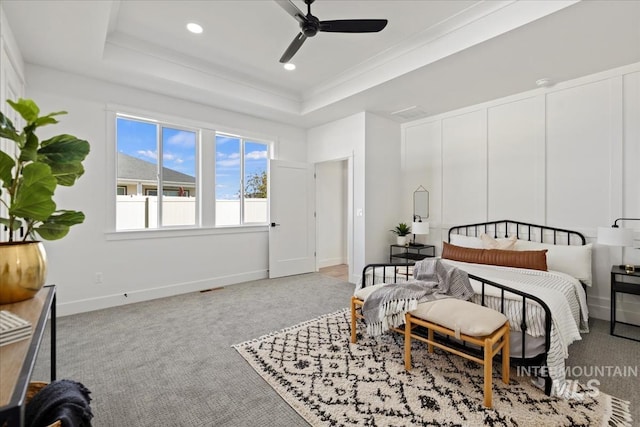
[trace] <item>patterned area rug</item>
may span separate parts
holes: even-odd
[[[547,396],[527,379],[512,380],[510,385],[503,384],[499,378],[499,369],[494,370],[493,395],[493,410],[483,407],[483,367],[458,356],[437,350],[431,355],[426,350],[426,344],[416,341],[413,350],[413,370],[405,372],[403,358],[403,337],[397,333],[388,333],[374,339],[365,335],[362,324],[356,345],[350,343],[350,311],[343,310],[234,346],[255,370],[304,418],[313,426],[398,426],[417,425],[440,426],[596,426],[607,425],[632,426],[627,403],[603,393],[585,393],[584,401],[556,399]]]

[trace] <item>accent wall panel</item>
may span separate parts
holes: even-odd
[[[482,221],[486,220],[487,212],[487,152],[486,137],[487,133],[486,114],[486,109],[480,110],[442,120],[443,197],[443,223],[450,225]]]
[[[407,204],[408,211],[412,212],[413,192],[422,184],[429,192],[430,199],[429,214],[429,221],[436,224],[441,222],[442,173],[441,154],[441,121],[426,122],[407,128],[405,132],[403,163],[403,180],[402,184],[403,192],[403,205]]]
[[[623,76],[624,100],[624,117],[623,121],[624,125],[623,135],[624,141],[623,151],[624,155],[623,198],[623,217],[640,218],[640,166],[640,119],[640,72],[635,72]],[[640,250],[633,248],[625,248],[625,263],[640,264]],[[635,230],[637,239],[640,234],[640,223],[631,221],[622,224]],[[640,296],[636,299],[640,304]],[[636,248],[639,242],[636,240]]]
[[[488,203],[488,218],[492,220],[511,218],[534,223],[544,223],[545,216],[545,111],[544,96],[536,96],[488,108]]]
[[[554,226],[577,228],[590,228],[609,223],[611,201],[618,199],[621,181],[622,166],[619,154],[621,150],[621,79],[608,79],[547,94],[547,223]]]

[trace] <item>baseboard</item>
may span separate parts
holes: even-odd
[[[322,268],[334,266],[344,264],[346,264],[345,260],[341,257],[337,257],[335,258],[330,258],[319,260],[318,261],[318,268]]]
[[[633,301],[623,301],[622,304],[619,298],[616,315],[616,321],[620,321],[640,325],[640,303]],[[603,320],[610,321],[611,310],[610,309],[610,298],[594,297],[590,296],[588,299],[589,317]]]
[[[249,272],[206,279],[197,281],[180,283],[154,288],[132,291],[124,293],[114,294],[57,304],[57,316],[59,317],[86,312],[109,308],[134,303],[199,291],[228,286],[249,281],[264,279],[268,278],[268,270],[258,270],[260,271]]]

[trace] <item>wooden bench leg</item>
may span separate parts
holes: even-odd
[[[404,358],[405,362],[405,370],[407,371],[411,370],[411,332],[412,328],[411,323],[411,315],[408,313],[405,314],[405,318],[404,337],[405,335],[404,344],[405,354]]]
[[[492,340],[489,338],[484,339],[484,348],[483,346],[484,354],[484,406],[488,408],[492,408],[492,366],[493,344]]]
[[[356,298],[352,296],[351,299],[351,341],[352,343],[356,343],[356,302],[355,304]]]
[[[502,380],[504,384],[509,384],[510,376],[510,334],[509,323],[507,322],[505,326],[504,325],[505,331],[503,338],[504,343],[501,351],[502,355]]]

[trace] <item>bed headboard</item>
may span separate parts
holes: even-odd
[[[501,237],[505,238],[515,234],[517,239],[557,245],[586,245],[586,239],[582,233],[575,231],[541,225],[532,224],[510,220],[499,220],[479,223],[455,226],[449,229],[448,237],[448,241],[451,241],[451,234],[458,234],[468,236],[479,237],[483,232],[496,238]]]

